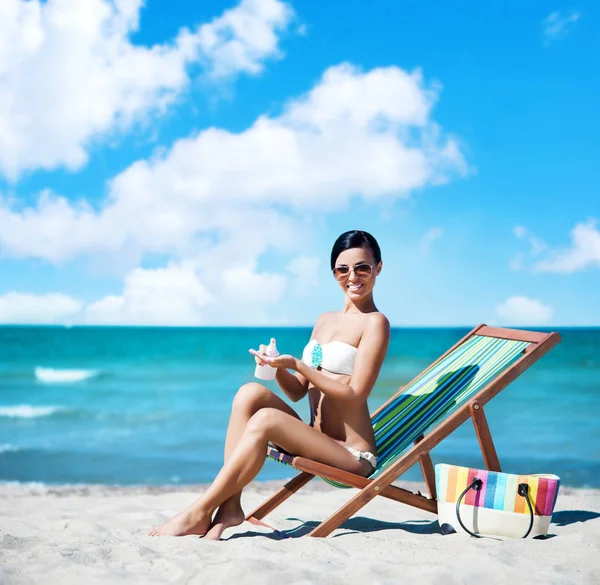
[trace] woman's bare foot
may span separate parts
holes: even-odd
[[[148,534],[151,536],[168,536],[205,535],[210,526],[211,518],[211,514],[200,510],[190,511],[186,510],[169,519],[159,526],[152,529]]]
[[[211,540],[219,540],[223,532],[226,528],[236,526],[242,523],[245,519],[244,513],[238,502],[231,502],[229,500],[220,506],[210,527],[205,536],[206,539]]]

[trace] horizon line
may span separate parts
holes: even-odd
[[[218,325],[193,325],[143,324],[67,324],[21,323],[0,323],[0,328],[46,328],[69,329],[82,328],[115,329],[229,329],[299,329],[312,328],[314,324],[303,324],[287,325],[283,324],[263,325],[248,325],[244,324],[234,325],[230,324]],[[472,329],[476,326],[487,325],[491,327],[512,328],[521,329],[533,327],[544,330],[561,329],[599,329],[600,325],[587,324],[581,325],[558,324],[554,325],[503,325],[479,323],[467,325],[443,325],[405,324],[397,325],[391,324],[391,329]]]

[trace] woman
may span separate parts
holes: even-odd
[[[376,467],[375,439],[366,401],[375,383],[389,345],[390,327],[387,318],[377,310],[373,298],[373,287],[382,267],[380,248],[373,236],[363,231],[350,231],[341,235],[334,244],[331,255],[331,269],[345,295],[343,310],[320,315],[301,360],[289,355],[267,358],[264,345],[258,351],[250,350],[258,363],[265,363],[277,368],[276,381],[286,396],[294,403],[309,394],[311,423],[307,426],[288,404],[264,386],[253,382],[241,387],[234,399],[226,437],[224,465],[207,491],[185,510],[151,531],[149,535],[204,535],[209,539],[219,539],[224,529],[242,523],[244,518],[241,502],[242,489],[257,475],[264,463],[267,444],[272,443],[290,453],[318,461],[357,474],[369,476]]]

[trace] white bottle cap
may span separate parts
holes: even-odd
[[[280,355],[278,351],[276,346],[276,342],[275,338],[271,338],[270,342],[265,352],[267,356],[272,357],[276,357]]]

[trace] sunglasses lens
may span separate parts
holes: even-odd
[[[334,268],[334,273],[337,279],[340,280],[346,278],[348,275],[350,270],[349,267],[345,266],[341,266]]]
[[[354,271],[357,276],[363,278],[368,278],[371,274],[371,266],[367,264],[361,264],[354,267]]]
[[[354,266],[353,271],[356,276],[360,278],[370,278],[372,271],[372,267],[366,263]],[[338,280],[342,280],[346,279],[349,275],[351,270],[348,266],[339,266],[333,269],[333,273]]]

